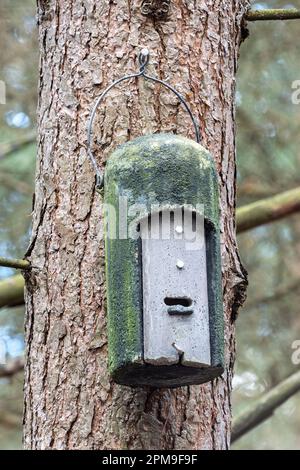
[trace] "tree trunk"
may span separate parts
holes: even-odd
[[[228,449],[230,441],[231,403],[231,383],[234,358],[234,317],[244,295],[245,276],[238,257],[235,233],[235,148],[234,95],[238,52],[242,35],[242,18],[248,6],[248,0],[173,0],[167,19],[141,15],[141,0],[66,0],[62,2],[39,0],[38,5],[39,38],[41,58],[38,138],[39,146],[36,180],[33,232],[28,257],[34,267],[26,276],[26,324],[27,362],[25,376],[25,417],[24,440],[26,449]],[[162,79],[166,79],[186,97],[199,121],[204,145],[209,149],[215,159],[219,175],[222,216],[221,229],[224,295],[226,372],[221,378],[205,385],[175,389],[132,389],[113,384],[107,372],[107,354],[103,238],[101,196],[95,192],[95,178],[86,153],[86,130],[88,117],[94,100],[111,81],[138,68],[136,57],[142,46],[151,49],[151,61],[148,72]],[[116,145],[143,134],[157,132],[174,132],[193,137],[193,129],[189,118],[168,91],[141,80],[113,89],[96,123],[96,151],[99,163],[103,164]]]

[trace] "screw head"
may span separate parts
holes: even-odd
[[[149,62],[150,54],[149,50],[147,48],[144,48],[140,51],[139,55],[138,60],[139,58],[139,63],[141,67],[145,67],[147,66]]]
[[[181,260],[177,260],[177,261],[176,265],[179,270],[180,268],[180,270],[184,268],[184,262]]]
[[[176,225],[175,232],[178,234],[182,234],[183,232],[183,227],[179,225],[177,227]]]

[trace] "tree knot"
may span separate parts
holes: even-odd
[[[170,6],[170,0],[143,0],[142,3],[141,8],[141,12],[143,15],[150,16],[154,17],[156,19],[160,19],[165,18],[168,14]]]

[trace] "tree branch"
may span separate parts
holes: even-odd
[[[289,377],[265,394],[253,404],[250,406],[233,420],[232,439],[232,443],[270,417],[277,408],[300,390],[300,371],[299,371]]]
[[[8,267],[13,268],[25,270],[30,269],[30,264],[27,260],[4,258],[5,257],[0,257],[0,266],[4,267]]]
[[[28,183],[19,180],[8,173],[5,173],[1,171],[0,178],[0,184],[4,186],[10,190],[14,190],[26,195],[28,195],[32,194],[32,188]]]
[[[0,418],[0,425],[7,427],[15,428],[17,427],[21,427],[22,423],[22,414],[18,415],[18,414],[2,410],[1,409]]]
[[[272,187],[272,188],[268,185],[258,183],[250,178],[247,178],[238,188],[238,199],[245,197],[250,198],[254,201],[256,201],[261,198],[265,198],[274,196],[279,193],[283,189],[277,188]]]
[[[23,148],[23,147],[36,142],[36,134],[34,133],[30,133],[30,134],[16,141],[18,142],[5,144],[0,147],[0,160],[2,160],[13,152],[17,151]]]
[[[251,10],[247,13],[246,18],[249,21],[256,21],[277,20],[287,20],[300,19],[300,10],[294,9],[263,9],[261,10]]]
[[[285,217],[294,213],[300,211],[300,187],[299,187],[292,190],[284,192],[273,197],[267,198],[242,207],[237,210],[237,228],[238,234],[245,231],[264,224],[267,224]]]
[[[0,366],[0,378],[8,378],[13,376],[24,369],[24,359],[22,358],[18,358],[11,361],[6,365],[2,366]]]
[[[262,200],[242,207],[237,210],[237,228],[238,234],[252,228],[278,220],[300,210],[300,188],[298,188],[282,193],[273,197]],[[6,306],[15,306],[24,303],[24,296],[23,292],[24,286],[24,280],[21,274],[0,281],[0,308]],[[9,260],[4,258],[0,258],[0,265],[22,269],[26,270],[30,268],[29,262],[25,260]]]
[[[266,296],[259,298],[258,298],[251,300],[244,305],[248,309],[252,309],[262,304],[265,304],[277,301],[289,294],[300,289],[300,279],[295,279],[297,280],[294,280],[290,283],[282,287],[280,287],[275,291],[273,295]]]
[[[8,306],[15,306],[20,305],[24,303],[24,277],[20,274],[5,279],[0,281],[0,308]]]

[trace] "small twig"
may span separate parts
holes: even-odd
[[[287,20],[300,19],[300,10],[294,9],[263,9],[261,10],[250,10],[246,15],[246,19],[249,21],[258,21],[279,20]]]
[[[20,139],[13,143],[9,143],[1,145],[0,150],[0,160],[4,159],[6,157],[12,153],[20,150],[25,146],[32,144],[36,142],[36,136],[35,132],[34,132]]]
[[[253,203],[238,208],[237,213],[237,229],[238,233],[278,220],[300,211],[300,187],[281,193],[269,198],[263,199]]]
[[[30,263],[26,260],[16,259],[12,259],[1,257],[0,258],[0,266],[4,267],[8,267],[18,269],[26,270],[30,269]]]

